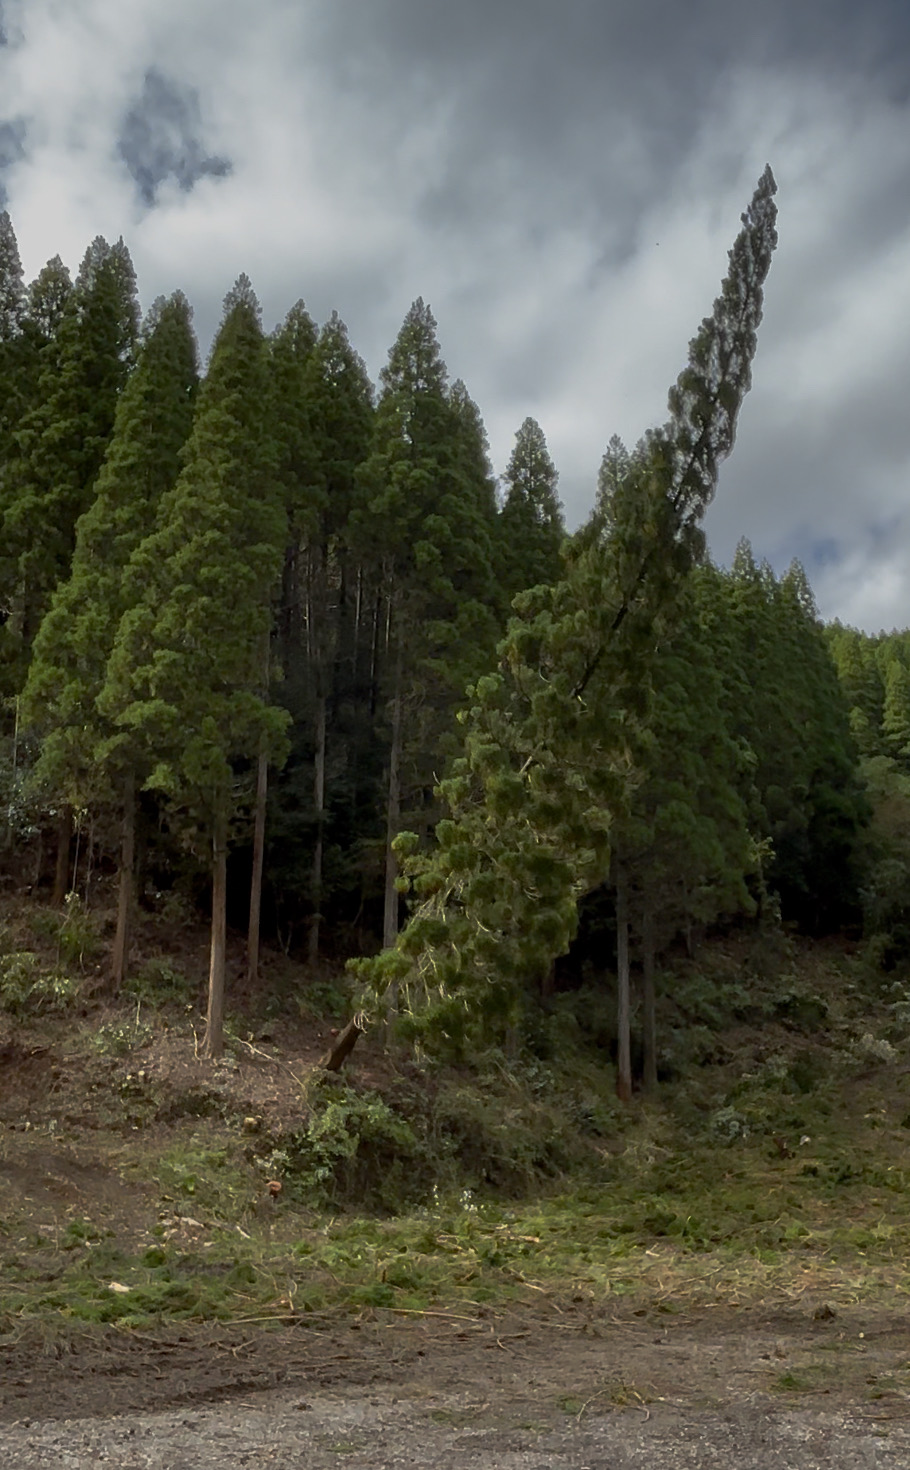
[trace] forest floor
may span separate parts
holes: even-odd
[[[472,1465],[897,1465],[910,1463],[910,1021],[901,987],[864,990],[853,961],[830,948],[805,948],[767,988],[762,1014],[708,1015],[743,961],[734,947],[714,955],[703,1020],[686,1029],[695,1058],[657,1104],[639,1098],[624,1112],[609,1102],[609,1065],[494,1070],[476,1090],[463,1072],[425,1077],[374,1038],[356,1049],[348,1082],[314,1083],[318,1060],[346,1013],[338,982],[269,955],[262,1001],[243,1002],[240,945],[233,954],[233,1012],[225,1058],[214,1064],[197,1056],[207,947],[201,930],[150,919],[142,927],[133,993],[110,1005],[100,994],[104,931],[75,912],[63,923],[40,904],[8,903],[0,932],[0,1464],[185,1467],[231,1464]],[[358,1187],[402,1187],[458,1135],[462,1187],[424,1186],[404,1210],[355,1208]],[[569,1118],[585,1134],[586,1166],[577,1177],[558,1172],[551,1136]],[[431,1094],[434,1132],[414,1145],[413,1107]],[[404,1172],[394,1173],[397,1138],[407,1142]],[[409,1098],[410,1124],[389,1109]],[[302,1184],[292,1164],[309,1160]]]

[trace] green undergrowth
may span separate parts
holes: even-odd
[[[666,1075],[657,1097],[618,1104],[609,1056],[609,993],[564,995],[534,1021],[517,1056],[491,1049],[458,1066],[408,1057],[369,1038],[354,1054],[348,1075],[333,1080],[314,1070],[292,1077],[275,1042],[229,1040],[225,1067],[216,1073],[187,1069],[180,1092],[163,1087],[149,1058],[163,1026],[171,1036],[189,1028],[182,972],[165,960],[146,967],[122,1012],[88,1028],[85,1112],[93,1147],[133,1200],[129,1222],[112,1220],[102,1203],[54,1226],[22,1205],[0,1221],[0,1320],[13,1332],[23,1320],[150,1327],[169,1321],[318,1321],[322,1314],[412,1314],[425,1312],[678,1310],[704,1303],[904,1301],[910,1286],[910,984],[899,975],[877,976],[855,956],[783,942],[769,964],[746,965],[741,947],[718,943],[661,976],[661,1058]],[[242,1091],[231,1092],[232,1058],[249,1058],[251,1045],[262,1063],[269,1049],[294,1103],[291,1123],[247,1116]],[[335,994],[306,1001],[334,1019]]]
[[[198,1183],[231,1165],[210,1155],[197,1158],[197,1174],[162,1171],[163,1194],[184,1189],[195,1213],[152,1226],[144,1247],[128,1249],[103,1225],[79,1219],[53,1237],[20,1236],[14,1222],[6,1222],[0,1249],[0,1320],[8,1330],[31,1319],[147,1327],[168,1321],[317,1320],[321,1314],[365,1315],[567,1309],[673,1311],[720,1301],[745,1307],[763,1300],[905,1302],[910,1286],[910,1169],[866,1165],[847,1178],[836,1152],[806,1168],[800,1159],[770,1163],[757,1148],[740,1149],[719,1165],[705,1147],[685,1155],[663,1143],[661,1159],[632,1155],[625,1180],[507,1206],[461,1194],[396,1217],[305,1215],[287,1201],[269,1202],[269,1219],[244,1212],[244,1227],[213,1216],[212,1205],[223,1210],[231,1192]],[[642,1125],[653,1135],[653,1117]]]

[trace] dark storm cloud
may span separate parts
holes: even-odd
[[[436,182],[427,189],[425,206],[430,214],[457,223],[478,210],[501,205],[540,174],[535,213],[548,217],[569,201],[588,218],[612,219],[622,250],[628,233],[620,216],[635,215],[678,167],[703,122],[702,106],[724,72],[732,67],[808,67],[830,76],[876,76],[896,94],[906,95],[910,52],[895,45],[895,32],[910,40],[910,10],[902,0],[875,0],[861,7],[849,0],[748,0],[633,0],[605,5],[604,0],[573,0],[559,8],[547,0],[469,0],[456,5],[432,6],[421,0],[353,0],[325,9],[322,38],[326,59],[342,85],[372,94],[383,109],[398,107],[405,126],[411,126],[415,97],[450,108]]]
[[[140,96],[124,117],[117,150],[134,180],[142,203],[154,206],[159,188],[166,180],[173,179],[184,192],[189,192],[202,177],[226,177],[233,170],[230,160],[207,152],[200,136],[202,125],[198,94],[194,89],[179,85],[154,67],[146,72]]]
[[[26,122],[23,118],[0,121],[0,207],[6,203],[7,193],[3,175],[10,166],[20,161],[25,155]]]
[[[780,569],[796,554],[805,556],[824,611],[875,626],[910,617],[910,420],[905,403],[910,360],[904,325],[910,314],[910,4],[896,0],[564,0],[469,0],[443,5],[414,0],[276,0],[255,9],[237,0],[77,0],[0,0],[10,44],[0,51],[0,96],[7,115],[29,118],[28,156],[7,172],[11,210],[29,271],[54,251],[75,262],[92,236],[127,234],[146,301],[179,285],[190,295],[204,344],[216,327],[224,294],[240,270],[254,279],[269,326],[301,295],[319,320],[338,307],[375,378],[411,300],[421,293],[433,307],[451,377],[462,376],[485,416],[497,468],[505,466],[515,430],[529,412],[540,420],[561,473],[560,491],[573,525],[588,513],[602,450],[614,431],[631,443],[666,414],[666,391],[685,361],[686,344],[715,297],[741,212],[766,161],[780,181],[780,246],[770,278],[754,383],[708,525],[712,551],[725,561],[742,534]],[[225,179],[217,188],[192,186],[205,176]]]

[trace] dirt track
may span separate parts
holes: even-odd
[[[718,1312],[685,1321],[587,1319],[583,1322],[499,1318],[476,1322],[443,1316],[404,1322],[260,1333],[255,1329],[154,1339],[120,1333],[98,1338],[7,1344],[2,1354],[0,1465],[11,1470],[53,1466],[77,1470],[104,1463],[129,1470],[212,1470],[217,1466],[352,1467],[562,1467],[736,1470],[907,1467],[910,1463],[910,1329],[904,1316],[857,1313],[819,1322],[799,1312],[777,1317]]]

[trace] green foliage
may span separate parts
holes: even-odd
[[[133,265],[122,239],[112,246],[99,237],[88,248],[72,292],[60,262],[50,262],[44,282],[39,277],[38,294],[49,335],[39,348],[34,397],[15,430],[15,451],[3,480],[4,576],[16,611],[14,620],[25,648],[30,647],[56,582],[68,573],[77,520],[90,503],[91,493],[113,428],[116,405],[133,360],[139,316]],[[48,308],[48,293],[63,305]],[[42,322],[35,323],[40,340]]]
[[[101,931],[97,916],[93,914],[74,891],[66,895],[64,912],[57,935],[58,956],[64,963],[84,969],[87,963],[96,959],[101,951]]]
[[[70,975],[57,971],[47,972],[36,953],[29,951],[21,951],[0,956],[0,1006],[12,1015],[23,1017],[65,1011],[79,999],[80,983]]]
[[[371,663],[364,655],[364,598],[373,599],[361,561],[352,546],[351,516],[358,497],[358,470],[371,448],[373,391],[364,364],[351,345],[344,323],[334,314],[317,335],[297,314],[273,335],[269,345],[281,487],[289,526],[274,647],[274,696],[292,715],[289,762],[272,784],[267,879],[274,894],[282,930],[298,923],[301,910],[308,912],[308,946],[314,958],[319,948],[319,926],[356,887],[358,846],[377,830],[375,772],[366,768],[378,738],[364,682]]]
[[[283,538],[281,511],[274,493],[270,426],[262,408],[268,400],[259,307],[244,276],[226,300],[224,318],[199,397],[179,480],[161,499],[157,528],[133,552],[123,580],[129,607],[121,622],[98,707],[145,752],[151,769],[146,783],[187,813],[189,833],[210,829],[218,814],[237,814],[239,804],[232,763],[256,755],[263,739],[276,760],[283,754],[286,717],[262,697],[263,647],[270,625],[270,596],[278,576]]]
[[[190,430],[197,371],[190,307],[180,294],[154,304],[145,323],[139,360],[118,402],[111,441],[97,480],[95,498],[78,522],[70,577],[59,585],[37,636],[22,703],[23,724],[41,732],[42,745],[32,780],[55,799],[81,807],[111,797],[111,780],[144,754],[147,767],[153,754],[132,748],[124,730],[103,719],[97,708],[117,630],[136,593],[124,579],[131,556],[153,529],[161,496],[173,487],[179,470],[181,450]]]
[[[240,1164],[232,1149],[213,1146],[200,1139],[192,1138],[168,1149],[156,1162],[156,1177],[164,1199],[184,1209],[191,1202],[192,1212],[211,1211],[217,1219],[232,1220],[244,1216],[254,1203],[257,1183]]]
[[[101,926],[97,915],[91,912],[74,891],[66,895],[63,912],[43,908],[35,910],[30,917],[30,927],[35,936],[55,946],[57,962],[84,969],[88,962],[98,959],[102,946]]]
[[[360,1201],[370,1208],[396,1209],[402,1201],[417,1199],[428,1186],[428,1168],[411,1125],[374,1092],[359,1093],[346,1089],[337,1093],[323,1091],[314,1104],[306,1126],[285,1138],[280,1148],[261,1161],[264,1172],[284,1174],[296,1196],[307,1203]]]
[[[127,977],[123,986],[124,993],[134,997],[143,1004],[156,1009],[170,1005],[188,1006],[196,999],[197,986],[167,960],[163,958],[150,958]]]
[[[730,257],[730,270],[714,310],[690,346],[690,361],[670,395],[671,420],[644,440],[572,552],[561,583],[525,595],[499,652],[499,670],[476,683],[466,714],[464,752],[438,789],[451,815],[437,825],[437,847],[426,857],[400,849],[416,898],[414,914],[393,952],[357,967],[373,1007],[394,982],[415,1031],[431,1032],[456,1045],[475,1024],[496,1036],[514,1015],[516,986],[540,978],[554,955],[565,951],[576,929],[578,899],[608,875],[611,823],[627,804],[634,769],[631,750],[636,724],[644,708],[658,621],[669,614],[677,589],[704,545],[699,523],[714,490],[719,462],[732,446],[738,407],[749,384],[764,282],[776,240],[771,171],[761,181]]]
[[[148,1045],[154,1035],[152,1026],[139,1020],[138,1011],[136,1017],[130,1022],[103,1022],[92,1032],[92,1045],[101,1055],[120,1057],[128,1055]]]
[[[518,431],[515,443],[504,477],[506,494],[499,520],[500,556],[509,601],[524,589],[558,580],[561,568],[559,553],[565,533],[562,510],[556,491],[558,475],[549,453],[543,431],[533,418],[527,418]]]
[[[26,308],[26,295],[16,236],[8,213],[3,210],[0,214],[0,466],[5,462],[10,451],[13,435],[23,408],[23,371],[26,366],[27,342],[22,331]]]
[[[747,544],[741,543],[729,574],[707,567],[702,573],[703,620],[712,638],[722,685],[725,724],[739,752],[738,794],[745,807],[762,866],[751,887],[761,907],[776,892],[783,916],[819,933],[838,927],[858,916],[862,835],[868,816],[846,702],[804,572],[796,562],[779,581],[767,564],[758,567]]]

